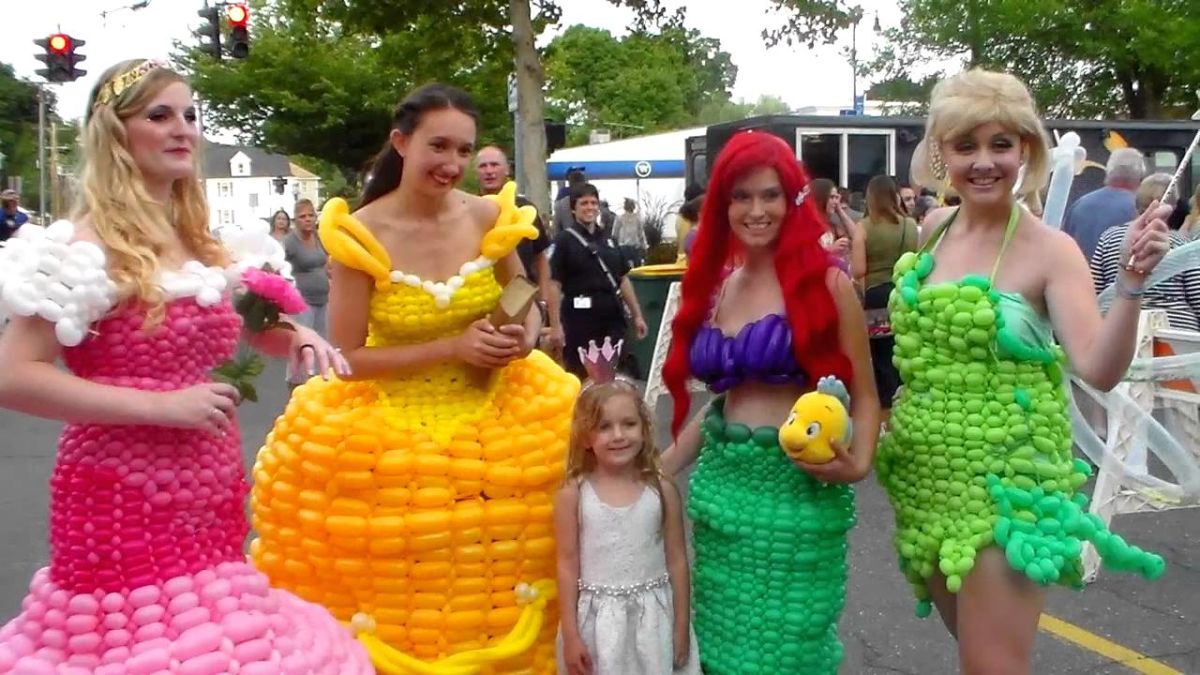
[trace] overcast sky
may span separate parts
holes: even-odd
[[[32,79],[41,63],[33,58],[38,49],[31,40],[61,30],[88,43],[81,50],[88,58],[82,66],[89,74],[74,83],[57,86],[61,114],[68,118],[81,116],[88,92],[103,69],[120,60],[140,57],[167,58],[171,53],[173,40],[191,40],[190,29],[201,22],[196,12],[202,5],[201,0],[150,0],[147,7],[134,11],[126,9],[135,0],[5,0],[20,6],[9,7],[4,40],[0,40],[0,61],[13,65],[18,75]],[[794,107],[806,105],[851,105],[851,70],[840,49],[850,44],[850,33],[846,30],[839,44],[812,49],[782,46],[767,49],[761,37],[762,28],[780,23],[779,15],[771,12],[769,0],[707,0],[688,3],[689,24],[707,36],[718,37],[738,68],[734,97],[754,100],[765,93],[780,96]],[[620,35],[631,21],[632,13],[612,6],[607,0],[564,0],[563,27],[578,23],[606,28]],[[899,23],[899,11],[894,0],[859,0],[865,12],[858,36],[860,58],[870,54],[875,35],[872,29],[876,12],[885,27]],[[682,4],[676,0],[667,0],[668,5]]]

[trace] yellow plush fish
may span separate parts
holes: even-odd
[[[827,376],[820,379],[816,389],[800,397],[794,405],[786,421],[779,429],[779,444],[792,459],[812,464],[826,463],[834,459],[835,454],[831,444],[835,441],[847,447],[852,439],[852,425],[849,414],[849,395],[843,383],[837,377]]]

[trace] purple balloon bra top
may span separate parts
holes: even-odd
[[[747,380],[752,379],[772,384],[805,383],[808,377],[796,361],[792,353],[793,342],[791,329],[784,316],[777,314],[770,314],[747,324],[733,337],[725,336],[718,328],[707,322],[696,333],[689,352],[690,369],[693,376],[705,383],[712,392],[721,393]]]

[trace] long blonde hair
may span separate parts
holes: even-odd
[[[209,229],[207,204],[199,177],[200,147],[194,155],[195,177],[175,181],[172,187],[170,203],[164,207],[148,194],[142,173],[128,149],[125,120],[139,113],[166,87],[175,83],[188,83],[185,77],[167,68],[154,68],[106,102],[98,103],[97,98],[117,77],[147,63],[143,58],[117,63],[102,74],[89,96],[87,113],[81,140],[80,189],[73,218],[89,217],[93,230],[107,252],[108,270],[122,298],[138,300],[147,306],[149,324],[157,323],[164,314],[164,295],[156,283],[160,268],[160,258],[168,245],[177,236],[189,254],[207,266],[224,266],[228,257]]]
[[[937,191],[944,187],[934,167],[932,144],[937,145],[948,139],[969,133],[978,126],[991,122],[996,122],[1018,134],[1028,154],[1023,178],[1017,193],[1022,196],[1037,193],[1049,179],[1049,138],[1039,117],[1032,97],[1024,83],[1013,75],[979,69],[973,69],[955,75],[938,83],[933,89],[924,138],[913,152],[910,174],[913,182]]]
[[[594,471],[596,464],[595,456],[591,449],[592,438],[601,421],[604,404],[619,396],[629,396],[635,404],[642,430],[642,447],[634,460],[640,479],[658,490],[661,473],[658,450],[654,441],[651,413],[633,385],[619,379],[607,383],[587,385],[581,393],[575,405],[570,436],[565,479],[569,482],[579,479]]]

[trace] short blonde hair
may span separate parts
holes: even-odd
[[[932,189],[942,189],[942,181],[935,176],[931,159],[930,142],[938,143],[970,132],[978,126],[995,121],[1021,136],[1027,155],[1024,176],[1018,190],[1019,195],[1033,194],[1045,185],[1049,176],[1049,139],[1039,117],[1030,92],[1022,81],[1011,74],[972,69],[939,82],[933,89],[924,138],[914,151],[910,175],[913,182]]]

